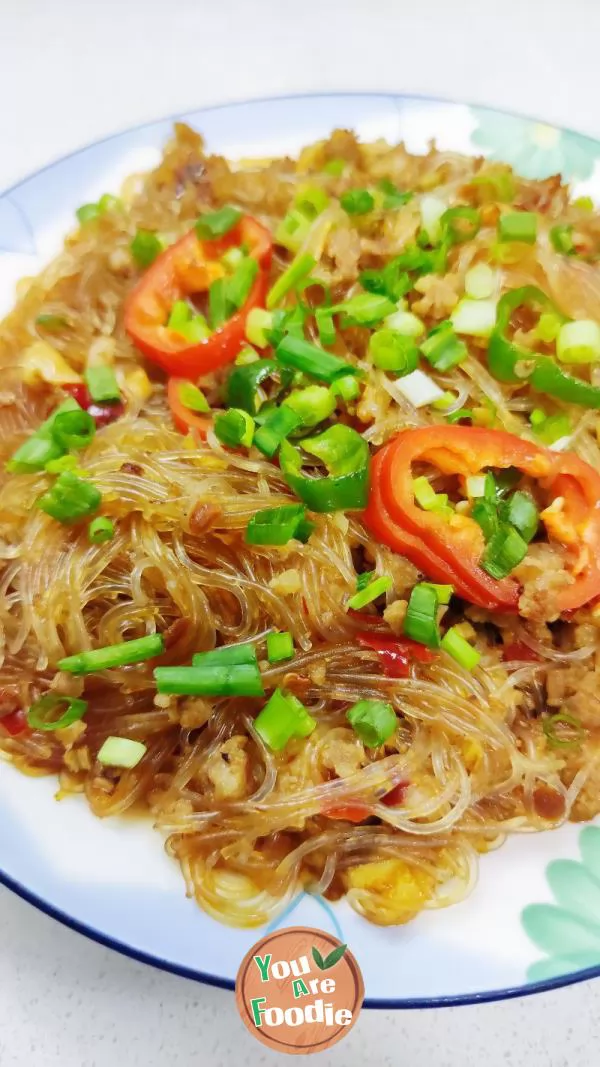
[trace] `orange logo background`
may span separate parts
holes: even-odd
[[[273,932],[256,943],[244,958],[239,970],[236,985],[236,1003],[243,1021],[250,1032],[267,1047],[291,1054],[309,1053],[326,1050],[343,1038],[356,1022],[364,996],[364,986],[361,973],[353,954],[337,938],[325,932],[305,927],[292,927]]]

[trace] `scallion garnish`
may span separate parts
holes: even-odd
[[[273,314],[262,308],[252,308],[248,314],[245,327],[246,337],[249,342],[259,348],[264,348],[268,346],[269,342],[266,334],[273,328]]]
[[[286,630],[286,632],[269,634],[266,641],[267,649],[267,657],[270,663],[275,664],[292,658],[294,653],[294,644],[292,634]]]
[[[340,376],[350,374],[359,374],[359,370],[347,362],[329,353],[304,339],[287,334],[282,339],[277,346],[276,355],[278,362],[285,366],[298,370],[314,378],[330,383]]]
[[[528,544],[536,534],[539,524],[539,516],[537,507],[533,498],[529,493],[519,490],[511,495],[506,501],[500,502],[499,513],[502,519],[514,527]]]
[[[346,713],[346,717],[356,734],[366,747],[375,748],[385,743],[395,732],[397,725],[396,713],[391,705],[383,701],[371,699],[363,699],[354,704]]]
[[[457,627],[451,627],[442,638],[440,644],[442,649],[446,652],[461,666],[470,671],[474,670],[481,658],[481,654],[461,635]]]
[[[508,576],[514,569],[526,557],[528,546],[527,542],[513,526],[502,523],[489,539],[483,556],[480,565],[491,577],[500,580]]]
[[[246,530],[246,543],[256,545],[281,545],[286,544],[293,538],[299,539],[303,524],[306,518],[306,507],[302,504],[291,504],[273,508],[264,509],[255,513],[249,521]]]
[[[447,584],[439,584],[426,582],[421,584],[423,584],[432,589],[437,597],[439,605],[445,606],[449,604],[454,591],[454,586]]]
[[[164,243],[156,233],[141,229],[137,232],[130,245],[130,249],[133,257],[137,265],[142,268],[146,268],[151,265],[164,248]]]
[[[355,188],[347,191],[340,196],[340,203],[342,208],[350,215],[362,215],[368,213],[373,210],[375,203],[373,195],[366,189]]]
[[[51,731],[66,728],[83,717],[87,709],[87,701],[62,695],[57,693],[47,693],[36,701],[29,709],[27,713],[27,722],[29,727],[34,730]],[[65,708],[62,714],[56,717],[57,710],[63,707]]]
[[[259,670],[254,664],[240,663],[205,663],[199,666],[183,667],[162,667],[154,669],[154,676],[158,692],[162,694],[208,696],[263,696],[264,691]]]
[[[476,209],[467,205],[461,205],[445,210],[440,219],[441,230],[444,236],[450,243],[455,244],[462,243],[473,239],[477,234],[481,226],[481,213]]]
[[[368,354],[373,364],[383,370],[402,376],[414,371],[418,365],[419,359],[419,352],[413,339],[387,327],[374,332],[369,339]]]
[[[178,385],[178,398],[182,405],[189,410],[199,413],[209,413],[210,407],[202,391],[195,385],[191,382],[183,381]]]
[[[102,499],[101,493],[95,485],[79,478],[70,471],[65,471],[59,475],[52,488],[40,497],[36,506],[63,524],[69,524],[74,523],[83,518],[90,516],[99,509]]]
[[[308,218],[313,219],[322,213],[329,204],[329,197],[325,191],[320,186],[314,185],[304,185],[299,191],[294,201],[295,207],[303,213]]]
[[[496,328],[497,316],[497,305],[494,299],[473,299],[466,297],[459,302],[452,312],[449,322],[456,332],[468,336],[488,338]]]
[[[117,644],[83,652],[61,659],[58,663],[58,669],[64,671],[78,675],[82,675],[141,662],[160,655],[164,652],[164,639],[158,633],[141,638],[122,642]]]
[[[229,448],[250,447],[252,443],[255,430],[255,421],[244,409],[231,409],[215,416],[214,423],[214,431],[217,438],[222,444]]]
[[[378,191],[384,194],[383,205],[383,210],[395,210],[403,206],[413,198],[414,193],[410,191],[402,191],[396,187],[392,181],[387,178],[383,178],[378,182],[377,187]]]
[[[499,217],[497,231],[499,240],[503,242],[515,241],[534,244],[537,238],[538,218],[537,213],[524,211],[502,213]]]
[[[573,240],[573,225],[555,225],[550,230],[550,240],[555,250],[563,254],[570,255],[575,252],[575,246]]]
[[[380,576],[372,580],[362,589],[357,591],[347,602],[347,607],[352,610],[360,610],[365,606],[371,603],[383,594],[389,591],[392,587],[393,581],[390,576]]]
[[[544,716],[542,722],[543,731],[551,747],[564,748],[572,748],[580,745],[585,735],[585,731],[579,718],[564,712],[560,712],[548,716]],[[560,737],[557,732],[557,727],[565,726],[575,733],[575,736],[569,737]]]
[[[385,295],[367,292],[358,294],[334,306],[331,310],[343,314],[344,325],[357,325],[373,327],[392,314],[397,310],[396,305]]]
[[[97,403],[107,403],[119,401],[121,396],[118,383],[113,369],[108,366],[96,366],[87,368],[84,373],[84,379],[88,388],[91,398]]]
[[[143,743],[132,739],[115,736],[109,736],[103,743],[97,754],[97,760],[102,765],[128,769],[132,769],[140,763],[147,751],[147,746]]]
[[[337,396],[339,395],[343,401],[350,402],[358,398],[360,394],[360,387],[357,378],[350,374],[348,374],[335,379],[330,388],[332,395]]]
[[[284,218],[279,224],[275,232],[275,241],[289,250],[295,253],[299,250],[309,231],[312,220],[303,212],[295,208],[288,212]]]
[[[254,257],[246,256],[237,265],[232,275],[224,280],[226,304],[228,313],[226,317],[229,318],[232,313],[242,308],[248,298],[259,269],[258,261]]]
[[[450,322],[443,322],[432,330],[425,341],[420,344],[420,351],[434,368],[440,372],[444,372],[462,363],[468,356],[468,352],[464,343],[457,338]]]
[[[78,450],[87,446],[93,440],[96,430],[96,425],[92,416],[86,411],[82,409],[68,411],[64,411],[56,414],[52,426],[52,436],[64,450],[74,449]]]
[[[315,257],[307,252],[296,257],[284,272],[279,277],[267,295],[266,305],[269,310],[277,306],[286,295],[310,274],[316,264]]]
[[[223,236],[231,230],[240,220],[242,216],[242,212],[237,208],[230,205],[226,205],[218,210],[204,214],[198,219],[195,225],[196,232],[199,238],[204,240],[208,240]]]
[[[267,703],[260,712],[254,721],[254,728],[267,746],[273,751],[281,751],[291,739],[302,739],[310,735],[317,725],[316,721],[309,713],[302,703],[292,694],[285,693],[280,689],[276,689]]]
[[[412,589],[403,625],[404,632],[407,636],[420,643],[432,648],[437,648],[440,644],[440,637],[437,620],[437,614],[439,603],[437,595],[432,586],[425,583],[419,583]]]
[[[305,428],[312,428],[331,416],[336,406],[336,401],[331,389],[325,386],[312,385],[302,389],[292,391],[284,401],[282,406],[291,408],[299,418],[301,426]]]
[[[336,339],[336,331],[333,317],[335,313],[330,306],[321,306],[315,309],[315,319],[318,331],[320,344],[324,346],[330,346],[334,344]]]
[[[600,361],[600,326],[593,320],[578,320],[565,323],[560,327],[556,342],[556,351],[558,359],[565,363],[590,363]]]
[[[258,666],[256,649],[253,644],[244,642],[220,646],[214,649],[194,654],[192,658],[192,666],[196,667],[209,666],[239,665],[241,664]]]
[[[282,405],[270,412],[264,422],[255,433],[253,442],[256,448],[269,458],[273,457],[289,434],[301,425],[301,418],[291,406]]]
[[[88,527],[88,536],[91,543],[96,544],[104,543],[112,539],[115,533],[115,527],[113,522],[108,517],[100,516],[91,521]]]

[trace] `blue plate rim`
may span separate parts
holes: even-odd
[[[168,121],[173,122],[192,114],[196,115],[248,105],[320,98],[360,97],[389,99],[395,104],[404,100],[484,109],[498,114],[531,122],[543,122],[539,118],[513,111],[473,102],[423,94],[368,90],[343,90],[335,91],[294,93],[242,99],[183,110],[115,131],[97,140],[84,144],[20,178],[9,187],[0,189],[0,198],[18,190],[25,183],[89,149],[104,144],[118,137],[143,130]],[[126,957],[178,976],[224,990],[235,991],[235,983],[195,968],[188,968],[135,948],[105,934],[86,923],[79,921],[30,890],[0,868],[0,884],[49,917],[79,934]],[[484,992],[452,996],[409,998],[365,998],[363,1008],[386,1010],[430,1009],[483,1004],[512,999],[555,990],[600,977],[600,965],[542,981]],[[600,138],[548,121],[549,126],[599,144]]]

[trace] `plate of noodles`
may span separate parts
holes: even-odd
[[[0,443],[0,638],[0,875],[4,883],[50,914],[101,942],[166,969],[231,989],[240,960],[263,931],[290,922],[330,930],[350,945],[364,973],[368,1005],[421,1006],[522,994],[600,974],[600,745],[597,673],[600,653],[600,289],[600,145],[574,132],[480,108],[412,97],[340,94],[259,101],[193,112],[116,135],[52,164],[0,195]]]

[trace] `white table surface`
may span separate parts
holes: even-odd
[[[247,97],[330,89],[397,90],[463,99],[533,114],[600,136],[598,41],[600,37],[599,0],[410,0],[185,0],[0,0],[0,190],[53,158],[130,125],[202,105]],[[275,1063],[275,1058],[249,1037],[235,1013],[232,995],[156,971],[121,957],[60,926],[5,890],[0,888],[0,1067],[163,1067]],[[322,1065],[403,1064],[419,1067],[589,1067],[600,1063],[600,981],[506,1003],[434,1011],[364,1012],[349,1038],[318,1060]]]

